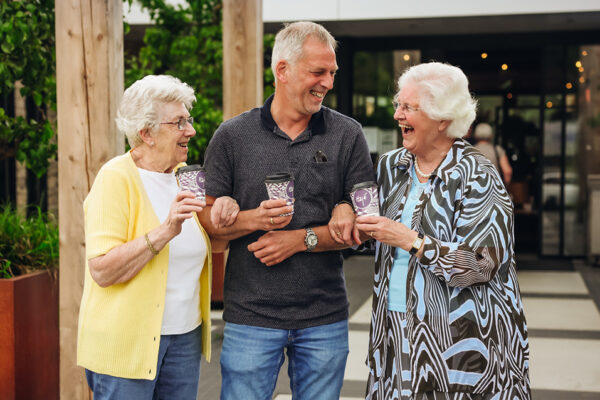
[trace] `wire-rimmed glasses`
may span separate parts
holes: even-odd
[[[183,131],[186,127],[186,123],[188,123],[193,126],[193,117],[187,117],[189,118],[184,117],[180,117],[176,122],[162,122],[159,124],[163,124],[176,125],[179,131]]]

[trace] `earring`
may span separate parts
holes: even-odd
[[[150,142],[150,145],[151,147],[154,146],[154,142]]]

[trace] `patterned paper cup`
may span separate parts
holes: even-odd
[[[287,204],[293,206],[294,202],[294,178],[290,173],[280,172],[272,175],[268,175],[265,180],[265,185],[268,193],[269,199],[285,199]],[[283,216],[292,215],[293,211],[291,213],[282,215]]]
[[[193,192],[199,200],[205,201],[205,169],[199,165],[188,165],[178,169],[175,175],[179,186],[181,190],[185,190]]]
[[[354,208],[358,216],[368,215],[371,216],[380,216],[379,210],[378,189],[376,182],[368,181],[369,182],[364,182],[354,185],[350,194]]]

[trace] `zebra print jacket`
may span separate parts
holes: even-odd
[[[424,254],[420,260],[414,256],[410,258],[407,282],[407,323],[413,393],[432,391],[483,393],[501,393],[500,398],[529,398],[529,349],[526,323],[517,280],[513,247],[513,205],[497,171],[474,147],[459,138],[431,177],[429,188],[425,190],[413,215],[412,228],[425,234]],[[383,361],[389,277],[395,248],[376,242],[376,250],[372,315],[367,363],[375,377],[381,377]],[[378,163],[378,179],[381,211],[384,216],[399,222],[412,180],[409,172],[415,157],[405,149],[401,148],[382,155]]]

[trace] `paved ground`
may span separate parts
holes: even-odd
[[[543,269],[544,265],[535,265],[532,270],[519,270],[519,278],[529,330],[531,353],[531,380],[534,400],[600,400],[600,268],[588,266],[581,261],[565,262],[554,260],[548,264],[553,270]],[[363,399],[368,370],[364,364],[367,348],[370,314],[373,259],[368,256],[353,256],[345,260],[345,272],[350,302],[350,351],[341,398],[345,400]],[[220,311],[213,311],[213,361],[209,364],[202,362],[198,400],[215,400],[219,398],[220,382],[219,359],[223,328]],[[283,365],[274,396],[274,400],[290,400],[289,380],[286,373],[287,368]]]

